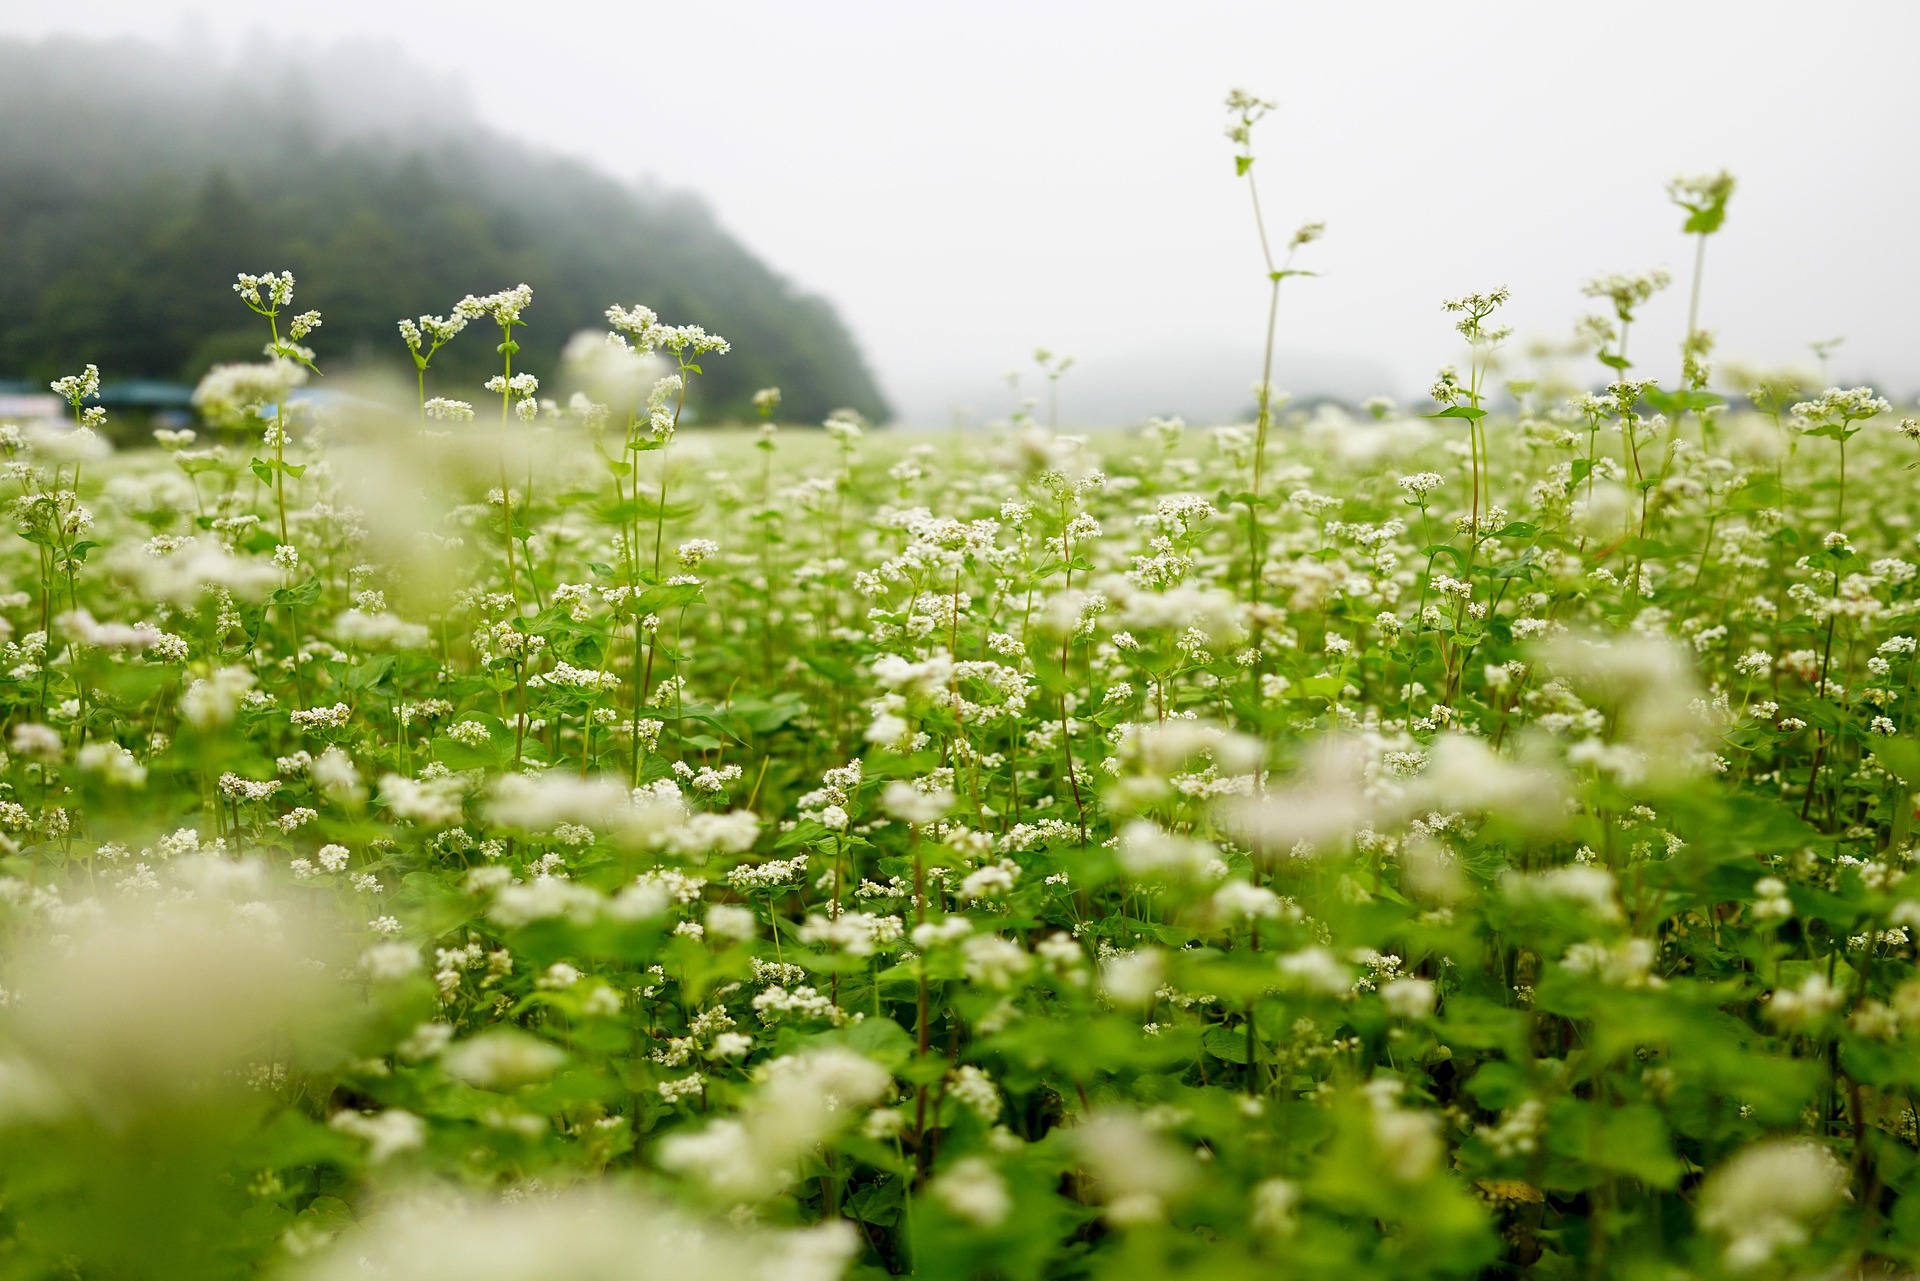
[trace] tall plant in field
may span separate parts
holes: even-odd
[[[1254,386],[1256,406],[1255,437],[1247,501],[1248,557],[1248,590],[1250,599],[1257,604],[1261,598],[1266,544],[1261,531],[1262,491],[1269,436],[1275,409],[1275,390],[1272,380],[1280,288],[1286,278],[1316,274],[1292,267],[1296,251],[1324,235],[1324,222],[1305,222],[1287,240],[1280,258],[1276,258],[1259,198],[1252,141],[1253,128],[1274,108],[1274,103],[1236,89],[1228,95],[1226,104],[1229,115],[1228,137],[1235,147],[1235,174],[1246,181],[1268,287],[1268,302],[1260,379]]]
[[[1682,231],[1696,238],[1686,325],[1682,342],[1682,372],[1678,388],[1691,391],[1704,390],[1711,373],[1707,360],[1713,348],[1712,334],[1699,325],[1700,302],[1707,240],[1724,226],[1727,206],[1737,184],[1733,175],[1725,170],[1709,175],[1681,175],[1668,183],[1668,197],[1687,214]]]

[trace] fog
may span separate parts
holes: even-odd
[[[388,44],[423,68],[420,102],[361,104],[404,120],[445,103],[505,132],[588,160],[610,174],[698,191],[737,237],[798,284],[836,303],[904,421],[932,424],[1004,416],[1015,368],[1039,391],[1030,353],[1041,345],[1079,358],[1059,386],[1065,423],[1128,422],[1159,411],[1214,418],[1243,408],[1258,367],[1266,288],[1243,183],[1235,181],[1220,100],[1237,85],[1280,102],[1255,138],[1262,195],[1278,235],[1311,217],[1329,226],[1298,264],[1321,274],[1288,283],[1280,309],[1280,384],[1297,393],[1419,395],[1435,366],[1458,356],[1440,299],[1505,283],[1520,336],[1562,337],[1588,305],[1578,286],[1599,272],[1668,266],[1678,279],[1635,331],[1644,376],[1674,377],[1691,251],[1661,187],[1676,172],[1731,168],[1741,184],[1707,259],[1702,323],[1720,333],[1719,361],[1811,364],[1807,343],[1844,335],[1830,373],[1907,393],[1920,386],[1910,313],[1920,292],[1920,174],[1913,145],[1920,118],[1920,7],[1895,3],[1611,3],[1601,6],[1475,3],[895,4],[415,3],[336,0],[303,11],[236,0],[18,0],[0,9],[0,34],[140,37],[255,56],[263,80],[280,70],[255,42]]]

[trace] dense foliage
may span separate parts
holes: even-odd
[[[1431,413],[1295,416],[1263,385],[1255,425],[1075,439],[1020,418],[985,437],[781,432],[771,388],[759,434],[684,434],[681,409],[734,354],[721,336],[618,305],[567,406],[541,398],[535,293],[522,285],[402,324],[420,373],[416,404],[321,411],[296,396],[330,318],[297,309],[292,275],[242,275],[228,300],[272,358],[206,376],[199,432],[157,432],[163,451],[107,457],[95,368],[58,380],[75,424],[1,428],[17,538],[5,544],[0,985],[0,1269],[17,1277],[609,1278],[662,1273],[734,1277],[1664,1277],[1887,1275],[1920,1261],[1912,813],[1920,766],[1912,713],[1920,591],[1910,470],[1920,427],[1868,390],[1757,385],[1739,414],[1711,391],[1710,341],[1691,319],[1675,388],[1636,378],[1626,336],[1664,279],[1608,276],[1588,289],[1612,310],[1582,325],[1609,385],[1598,395],[1501,365],[1500,290],[1448,302],[1469,359],[1435,381]],[[447,344],[500,358],[478,410],[436,357]],[[1732,188],[1719,177],[1674,187],[1703,249]]]
[[[541,292],[543,325],[527,338],[530,357],[550,366],[575,332],[596,327],[608,296],[637,296],[725,332],[743,345],[738,360],[713,372],[707,411],[743,417],[755,388],[780,384],[791,409],[815,421],[843,406],[879,420],[887,408],[848,333],[825,300],[799,293],[727,235],[704,206],[685,194],[629,187],[488,132],[470,120],[457,97],[371,55],[308,66],[275,49],[253,51],[243,71],[145,45],[0,42],[0,113],[8,132],[0,154],[0,376],[51,377],[91,360],[120,378],[197,379],[213,362],[257,356],[260,340],[233,316],[221,297],[237,262],[278,262],[314,283],[304,299],[327,313],[328,329],[316,341],[331,370],[389,363],[393,318],[463,294],[474,278],[526,280]],[[475,375],[492,359],[485,351],[451,351],[449,371]]]

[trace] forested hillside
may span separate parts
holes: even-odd
[[[382,360],[411,369],[393,328],[398,317],[443,312],[463,294],[528,282],[539,301],[520,337],[530,369],[549,369],[570,335],[601,326],[607,304],[644,302],[675,322],[700,324],[734,340],[734,353],[711,362],[702,386],[708,418],[741,412],[756,387],[781,386],[784,418],[817,419],[842,405],[882,419],[887,409],[850,336],[826,300],[799,292],[730,237],[695,197],[623,184],[582,165],[494,135],[474,123],[458,90],[375,51],[346,51],[290,66],[284,52],[257,49],[234,62],[139,44],[3,41],[0,52],[0,377],[44,378],[92,360],[107,378],[193,379],[214,361],[258,357],[259,337],[235,316],[228,288],[235,272],[291,269],[326,323],[312,341],[331,371]],[[450,395],[497,364],[490,343],[456,341],[434,363]]]

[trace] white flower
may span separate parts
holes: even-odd
[[[1105,1218],[1117,1227],[1154,1222],[1164,1218],[1168,1202],[1182,1194],[1193,1180],[1192,1160],[1130,1113],[1102,1109],[1071,1134],[1074,1146],[1081,1152],[1105,1202]]]
[[[1785,1027],[1797,1029],[1817,1024],[1841,1006],[1845,994],[1819,974],[1810,974],[1796,987],[1778,989],[1767,1006],[1768,1017]]]
[[[521,312],[532,304],[532,289],[523,283],[514,288],[483,296],[466,295],[454,308],[454,315],[464,321],[478,319],[483,316],[488,316],[505,326],[518,320]]]
[[[882,807],[894,818],[904,822],[920,825],[936,822],[952,807],[955,798],[951,792],[943,789],[923,791],[904,781],[895,780],[888,784],[882,795]]]
[[[23,721],[13,727],[9,745],[14,754],[36,760],[48,761],[60,759],[63,749],[63,740],[58,731],[40,723]]]
[[[1019,872],[1018,864],[1009,859],[1001,859],[994,863],[983,866],[968,874],[956,888],[957,897],[969,902],[999,898],[1011,892],[1017,880]]]
[[[666,893],[656,888],[629,887],[611,904],[605,895],[591,887],[550,875],[537,877],[525,884],[512,884],[502,887],[487,911],[488,918],[508,928],[520,927],[540,920],[566,919],[579,924],[590,923],[612,907],[618,919],[646,919],[666,911]],[[630,893],[644,894],[644,902],[628,898]]]
[[[898,917],[884,917],[865,912],[848,911],[832,916],[810,914],[796,935],[801,942],[835,948],[853,956],[871,955],[879,947],[895,942],[904,930]]]
[[[217,669],[207,678],[194,681],[180,699],[180,714],[196,728],[205,731],[225,725],[234,719],[241,701],[255,683],[254,674],[242,667],[225,667]]]
[[[255,599],[278,587],[283,575],[268,561],[235,555],[212,537],[199,537],[174,546],[163,556],[140,555],[121,562],[143,596],[185,606],[197,606],[203,596],[221,592],[243,599]]]
[[[1012,1210],[1012,1198],[1004,1180],[984,1158],[974,1156],[963,1158],[937,1176],[931,1183],[931,1189],[936,1199],[955,1216],[980,1229],[993,1229],[1003,1224]]]
[[[439,1022],[417,1023],[409,1036],[396,1047],[396,1055],[405,1061],[420,1061],[432,1058],[442,1052],[451,1042],[454,1030],[450,1024]]]
[[[1404,977],[1391,980],[1382,986],[1379,993],[1383,1005],[1398,1018],[1417,1020],[1431,1016],[1436,1006],[1437,996],[1435,985],[1429,980],[1413,977]]]
[[[804,1051],[764,1064],[755,1075],[759,1083],[733,1116],[711,1122],[699,1130],[675,1132],[659,1144],[657,1159],[662,1167],[698,1181],[721,1205],[758,1201],[778,1193],[793,1180],[797,1162],[830,1136],[856,1123],[861,1109],[877,1100],[892,1082],[885,1069],[848,1048],[828,1047]]]
[[[715,1036],[709,1048],[712,1057],[725,1060],[736,1060],[743,1059],[751,1052],[753,1045],[753,1038],[747,1034],[728,1030]]]
[[[1439,1131],[1439,1118],[1433,1114],[1393,1106],[1375,1107],[1372,1119],[1373,1139],[1387,1172],[1396,1181],[1409,1184],[1421,1182],[1431,1176],[1438,1166],[1444,1148]]]
[[[1219,852],[1210,842],[1168,832],[1149,820],[1135,819],[1126,824],[1119,833],[1116,857],[1123,870],[1135,877],[1160,877],[1179,880],[1208,880],[1219,858]]]
[[[264,364],[217,364],[202,377],[192,396],[192,404],[214,425],[232,428],[263,426],[263,409],[283,404],[295,390],[307,381],[307,369],[291,360],[276,359]]]
[[[390,1109],[373,1113],[342,1111],[334,1113],[329,1119],[329,1128],[366,1140],[369,1145],[368,1159],[377,1164],[387,1160],[398,1153],[422,1148],[426,1137],[426,1123],[418,1116],[402,1109]]]
[[[1725,1257],[1728,1266],[1740,1271],[1758,1267],[1781,1251],[1807,1242],[1810,1224],[1835,1205],[1847,1183],[1847,1169],[1825,1149],[1808,1140],[1765,1140],[1746,1148],[1708,1176],[1701,1189],[1697,1219],[1700,1226],[1726,1240]]]
[[[84,745],[76,754],[75,763],[80,769],[99,774],[107,782],[115,786],[130,788],[144,787],[149,771],[126,748],[117,743],[98,742]]]
[[[1498,816],[1531,830],[1550,830],[1564,823],[1566,786],[1559,772],[1547,766],[1516,763],[1499,756],[1480,738],[1454,733],[1437,735],[1428,754],[1428,765],[1408,790],[1407,802],[1414,808],[1429,808],[1444,811],[1478,811]]]
[[[565,1062],[566,1055],[556,1047],[516,1029],[496,1027],[453,1045],[441,1055],[442,1066],[449,1075],[482,1089],[508,1089],[548,1077]]]
[[[290,711],[289,716],[295,728],[311,732],[318,730],[336,730],[346,727],[351,715],[351,710],[346,703],[337,703],[330,707]]]
[[[556,770],[534,777],[508,774],[494,781],[484,808],[488,819],[494,823],[529,831],[549,831],[563,823],[576,823],[601,830],[623,822],[633,815],[634,803],[629,790],[613,779],[583,778],[566,771]]]
[[[362,954],[361,965],[371,978],[378,982],[394,982],[406,979],[421,971],[422,961],[418,950],[414,945],[393,941],[387,941],[373,944]]]
[[[915,926],[911,933],[911,940],[915,947],[925,949],[962,940],[971,934],[973,925],[964,917],[955,915],[924,922]]]
[[[919,662],[913,662],[892,654],[884,654],[873,663],[873,675],[882,688],[903,693],[929,696],[941,694],[953,680],[953,661],[943,651]]]
[[[78,609],[60,614],[55,621],[60,628],[84,643],[98,648],[136,652],[145,650],[160,640],[162,633],[150,626],[135,626],[117,623],[99,623],[86,609]]]
[[[88,363],[81,374],[65,376],[51,382],[49,386],[54,393],[63,399],[73,403],[98,397],[100,382],[100,372],[96,365]]]
[[[989,1075],[982,1069],[974,1065],[963,1065],[954,1071],[947,1082],[947,1094],[989,1125],[1000,1117],[1003,1105],[999,1091]]]
[[[1612,873],[1602,867],[1571,864],[1532,874],[1509,871],[1502,877],[1501,888],[1504,895],[1518,905],[1557,902],[1575,906],[1584,911],[1590,920],[1599,923],[1617,923],[1625,918],[1616,896],[1615,881]]]
[[[447,728],[446,733],[448,737],[464,746],[477,747],[490,740],[490,731],[484,723],[474,720],[464,720]]]
[[[335,635],[343,645],[359,648],[422,649],[429,643],[430,635],[425,625],[408,622],[392,614],[382,612],[370,613],[357,609],[342,612],[334,622]]]
[[[961,945],[965,975],[971,981],[997,989],[1006,989],[1031,968],[1032,958],[1018,943],[997,935],[975,935],[964,940]]]
[[[1651,972],[1657,957],[1657,945],[1650,939],[1628,938],[1610,945],[1592,941],[1570,945],[1560,963],[1572,972],[1588,974],[1609,985],[1633,988],[1663,985],[1663,980]]]
[[[447,827],[458,823],[463,816],[462,785],[457,777],[451,776],[419,781],[388,773],[379,782],[379,798],[396,817],[430,827]]]
[[[585,975],[576,967],[564,961],[555,961],[536,981],[536,987],[545,990],[559,990],[569,988],[577,984]]]
[[[337,745],[330,745],[309,765],[309,775],[315,786],[334,801],[355,804],[364,801],[366,794],[357,769],[348,753]]]
[[[1297,1184],[1283,1178],[1269,1178],[1256,1185],[1253,1191],[1253,1208],[1249,1222],[1255,1230],[1270,1236],[1290,1236],[1297,1226],[1295,1211],[1300,1198],[1300,1190]]]
[[[1144,1007],[1152,1003],[1156,993],[1165,981],[1166,962],[1164,953],[1157,948],[1141,948],[1131,953],[1105,958],[1099,967],[1099,987],[1102,993],[1117,1005],[1132,1007]]]
[[[1213,895],[1210,904],[1213,915],[1224,920],[1258,920],[1278,917],[1282,912],[1281,900],[1273,891],[1244,881],[1232,880],[1222,885]]]
[[[675,554],[682,566],[689,569],[696,568],[708,557],[718,552],[719,544],[710,539],[697,538],[683,541],[676,549]]]
[[[706,916],[706,924],[708,931],[717,936],[742,941],[752,940],[757,931],[757,922],[752,910],[740,906],[724,904],[716,904],[709,907]]]
[[[337,1245],[298,1263],[306,1281],[363,1281],[366,1277],[429,1281],[599,1281],[645,1275],[688,1281],[839,1281],[862,1246],[854,1225],[842,1219],[799,1230],[754,1229],[682,1215],[652,1200],[607,1187],[544,1193],[538,1180],[508,1186],[506,1196],[460,1197],[451,1193],[397,1198],[362,1221]]]
[[[1340,996],[1349,991],[1353,982],[1352,970],[1342,964],[1324,947],[1313,945],[1277,958],[1277,969],[1294,987],[1326,996]]]

